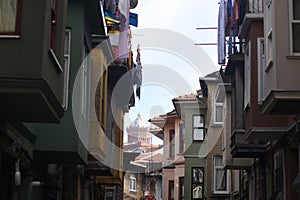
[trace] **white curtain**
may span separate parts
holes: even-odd
[[[226,171],[222,169],[217,169],[216,174],[216,190],[218,191],[222,191],[226,190]]]
[[[16,21],[17,7],[17,0],[0,0],[0,32],[14,32],[15,30]]]

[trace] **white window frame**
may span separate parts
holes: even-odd
[[[213,120],[214,124],[218,125],[222,125],[224,120],[224,111],[223,102],[217,102],[216,97],[216,92],[213,92]],[[221,107],[222,108],[222,112],[221,121],[217,121],[217,107]]]
[[[213,193],[216,194],[228,194],[229,192],[229,182],[230,178],[229,176],[230,174],[228,170],[225,170],[224,169],[223,165],[217,166],[216,167],[216,162],[215,162],[217,157],[220,157],[222,160],[223,162],[223,158],[222,155],[213,155]],[[224,170],[224,172],[225,174],[226,172],[226,190],[221,190],[223,191],[217,190],[216,185],[217,187],[216,178],[217,170]]]
[[[295,0],[289,0],[289,17],[290,33],[290,55],[295,56],[300,56],[300,51],[298,52],[294,52],[293,49],[294,48],[293,45],[293,24],[297,24],[300,25],[300,19],[294,19],[293,16],[293,7],[294,9],[293,1]]]
[[[134,177],[130,177],[129,191],[136,192],[136,178]]]
[[[240,190],[240,171],[238,170],[233,170],[234,176],[234,189],[233,187],[234,191],[235,192],[239,192]]]
[[[82,74],[81,83],[81,113],[83,117],[83,119],[86,119],[87,113],[87,98],[88,76],[88,58],[87,53],[85,48],[83,48],[83,55],[81,69],[81,76]]]
[[[245,55],[244,68],[244,109],[247,109],[245,108],[250,107],[250,98],[251,92],[250,94],[251,84],[251,41],[249,41],[249,42],[245,48],[245,52],[244,57]]]
[[[70,65],[71,47],[71,38],[72,32],[71,34],[71,29],[67,28],[66,31],[65,39],[64,56],[64,83],[63,96],[63,100],[62,104],[65,111],[66,110],[68,109],[69,91],[69,73]]]
[[[264,42],[264,38],[257,38],[257,62],[258,80],[257,78],[258,84],[258,104],[261,105],[264,100],[265,96],[264,94],[265,78],[265,64],[266,66],[265,57],[265,52],[264,50],[265,46]]]
[[[200,114],[193,114],[192,117],[192,141],[195,142],[200,142],[204,141],[205,137],[205,119],[204,115]],[[195,125],[194,120],[195,122],[194,118],[196,117],[200,117],[200,119],[203,118],[203,123],[202,127],[201,124],[198,126]],[[195,138],[195,130],[203,130],[203,133],[202,138],[199,139]]]
[[[264,26],[265,32],[264,31],[265,39],[265,59],[266,61],[265,70],[267,73],[272,66],[273,64],[273,43],[272,38],[273,20],[274,14],[273,16],[274,10],[273,12],[274,7],[272,1],[273,0],[267,0],[266,2],[266,6],[264,11],[265,15],[265,21],[264,19],[265,28]]]

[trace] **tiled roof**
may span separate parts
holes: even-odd
[[[191,94],[187,94],[179,96],[174,98],[174,100],[195,100],[196,96],[196,93],[189,93]]]

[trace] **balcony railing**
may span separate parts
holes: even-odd
[[[244,1],[239,1],[239,5],[237,6],[233,4],[228,3],[227,6],[227,11],[228,9],[227,16],[226,35],[228,36],[227,43],[228,47],[227,52],[228,56],[233,55],[231,54],[242,53],[243,51],[243,40],[242,40],[237,37],[239,33],[239,27],[243,22],[245,15],[249,13],[256,13],[256,14],[265,12],[264,11],[263,0],[242,0]]]

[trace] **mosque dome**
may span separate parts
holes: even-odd
[[[142,119],[140,114],[138,114],[136,119],[130,124],[129,128],[135,128],[137,129],[141,128],[145,129],[143,128],[148,128],[149,126],[148,122]]]

